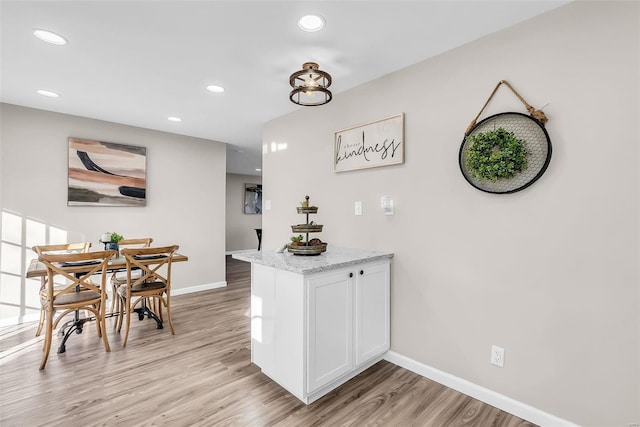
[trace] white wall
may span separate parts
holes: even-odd
[[[234,174],[227,174],[226,187],[226,252],[251,249],[256,250],[258,245],[257,235],[255,229],[262,227],[262,214],[244,214],[244,185],[248,183],[258,184],[262,184],[262,177],[257,176]]]
[[[0,112],[1,124],[1,210],[68,231],[69,240],[88,240],[97,245],[100,235],[107,231],[116,231],[126,237],[154,237],[154,245],[179,243],[181,252],[189,257],[189,262],[174,265],[172,280],[174,289],[225,282],[225,171],[226,151],[223,143],[149,130],[85,118],[2,104]],[[67,207],[68,136],[147,147],[147,205],[143,207]],[[28,246],[45,242],[28,242]],[[3,275],[4,282],[11,279]]]
[[[295,208],[306,193],[320,210],[314,221],[325,225],[321,238],[331,245],[394,251],[392,271],[392,351],[510,397],[548,413],[584,425],[623,425],[640,420],[639,241],[639,160],[638,145],[639,5],[635,2],[577,2],[341,94],[324,107],[302,109],[266,124],[263,144],[287,144],[285,149],[263,155],[264,200],[272,200],[272,210],[263,213],[264,251],[274,248],[291,237],[289,225],[300,221]],[[549,119],[546,127],[553,143],[553,157],[545,176],[526,190],[506,196],[480,192],[465,182],[456,160],[464,132],[498,81],[505,78],[534,106],[543,108]],[[405,112],[406,161],[404,165],[336,174],[332,172],[332,143],[334,131],[395,114]],[[503,87],[483,117],[502,111],[527,112],[517,99]],[[506,348],[504,369],[489,365],[490,345]],[[383,194],[395,200],[395,216],[384,216],[378,204]],[[353,216],[354,201],[363,201],[364,216]]]

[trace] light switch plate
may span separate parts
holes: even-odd
[[[265,200],[264,203],[264,210],[268,211],[271,210],[271,200]]]
[[[354,212],[356,216],[360,216],[363,215],[362,204],[362,202],[360,201],[356,201],[354,204]]]
[[[389,196],[382,196],[381,199],[381,207],[383,208],[385,215],[394,215],[394,206],[393,199]]]

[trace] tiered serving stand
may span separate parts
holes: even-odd
[[[287,250],[295,255],[308,255],[306,256],[319,255],[327,250],[327,243],[313,244],[309,244],[309,233],[317,233],[322,231],[323,225],[319,225],[309,221],[309,215],[317,213],[319,207],[313,206],[309,206],[309,196],[305,196],[305,204],[301,207],[297,207],[297,214],[306,214],[306,224],[291,225],[293,233],[304,233],[306,237],[303,245],[295,246],[288,243]]]

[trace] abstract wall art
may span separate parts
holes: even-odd
[[[146,147],[128,145],[75,138],[68,138],[69,146],[68,179],[68,206],[146,206]]]
[[[262,214],[262,184],[245,184],[245,188],[244,205],[243,212],[246,214]]]

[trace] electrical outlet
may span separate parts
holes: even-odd
[[[491,351],[491,357],[490,362],[494,365],[500,367],[504,367],[504,349],[500,347],[493,345],[492,344]]]

